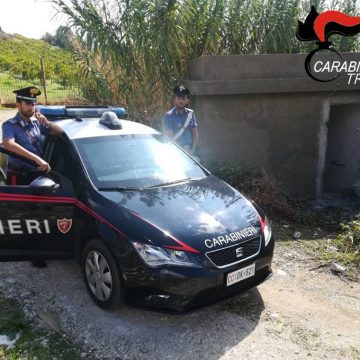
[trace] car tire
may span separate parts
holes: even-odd
[[[82,262],[81,261],[83,275],[86,287],[93,301],[99,306],[106,309],[112,309],[119,308],[123,303],[123,296],[120,277],[121,275],[114,259],[114,258],[106,245],[101,240],[90,240],[83,249]]]

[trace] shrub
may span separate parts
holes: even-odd
[[[307,221],[306,215],[300,201],[290,197],[280,189],[275,179],[267,174],[259,171],[251,167],[245,163],[231,164],[219,164],[215,162],[208,164],[208,168],[212,173],[230,184],[245,195],[256,202],[271,217],[278,217],[285,220],[303,222]]]
[[[342,233],[338,235],[334,242],[337,248],[338,259],[347,264],[351,263],[360,270],[360,215],[356,215],[355,219],[346,224],[341,224],[342,229]]]

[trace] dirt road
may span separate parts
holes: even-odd
[[[16,114],[16,109],[13,109],[9,110],[0,110],[0,144],[2,140],[2,131],[1,124],[5,121],[12,117]]]
[[[0,123],[1,123],[6,120],[10,118],[16,114],[16,109],[11,109],[7,110],[0,110]]]
[[[64,333],[72,340],[82,344],[87,354],[84,358],[109,359],[304,359],[360,359],[360,285],[333,274],[324,268],[317,268],[318,263],[303,252],[301,243],[278,244],[274,261],[274,275],[272,279],[247,293],[187,315],[169,315],[128,307],[116,312],[105,312],[93,304],[87,294],[77,265],[71,262],[50,261],[47,269],[31,268],[28,263],[0,263],[0,295],[18,299],[29,317],[35,320],[42,311],[54,311],[60,316]]]

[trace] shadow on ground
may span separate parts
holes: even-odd
[[[89,358],[154,359],[191,359],[195,358],[218,359],[245,338],[256,328],[265,307],[260,292],[256,289],[186,315],[172,315],[125,306],[117,311],[110,312],[102,310],[91,302],[81,278],[79,266],[70,261],[51,261],[46,269],[31,268],[27,262],[0,263],[0,295],[18,299],[27,313],[35,319],[41,311],[55,311],[61,318],[63,331],[76,342],[83,343],[92,354]]]

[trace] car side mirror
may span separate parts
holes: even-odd
[[[41,176],[33,180],[29,185],[29,187],[35,188],[39,188],[48,189],[54,191],[60,187],[60,185],[56,183],[51,179],[47,177]]]

